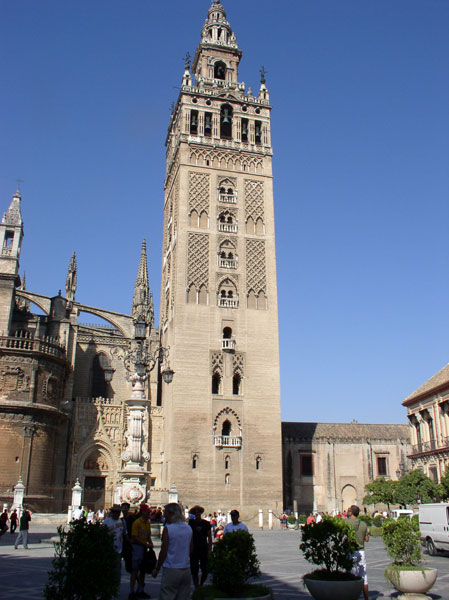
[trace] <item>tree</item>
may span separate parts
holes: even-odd
[[[442,497],[448,500],[449,496],[449,467],[445,472],[443,476],[442,475],[440,483],[442,490]]]
[[[418,493],[421,503],[431,503],[439,499],[443,494],[442,486],[435,483],[432,480],[419,470],[413,470],[405,476],[398,482],[394,482],[396,490],[395,495],[396,502],[402,505],[416,504],[418,500]]]
[[[395,496],[396,488],[398,482],[387,480],[383,477],[380,477],[365,485],[366,496],[362,499],[364,504],[373,504],[382,503],[387,505],[389,512],[390,510],[390,504],[394,504],[397,503]]]

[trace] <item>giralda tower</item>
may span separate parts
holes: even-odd
[[[215,0],[209,10],[192,64],[187,56],[180,94],[171,116],[167,140],[160,322],[162,344],[170,347],[170,363],[176,373],[172,384],[163,384],[159,399],[160,431],[153,439],[152,473],[156,487],[176,486],[181,501],[188,506],[198,502],[208,510],[239,508],[243,519],[252,520],[260,509],[282,510],[282,483],[278,319],[270,125],[271,108],[263,70],[257,97],[238,80],[238,69],[242,54],[220,0]]]

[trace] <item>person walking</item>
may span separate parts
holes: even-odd
[[[14,548],[18,550],[18,546],[22,541],[24,549],[28,549],[28,543],[29,523],[31,520],[31,516],[28,510],[24,510],[22,516],[20,517],[19,532],[15,542]]]
[[[227,524],[224,530],[223,535],[234,532],[239,530],[243,530],[248,532],[248,528],[244,523],[239,520],[239,511],[235,509],[230,511],[231,522]]]
[[[132,550],[132,571],[130,581],[131,590],[128,598],[131,600],[143,598],[151,598],[144,590],[145,582],[145,571],[144,560],[146,549],[153,549],[153,544],[151,538],[151,525],[149,520],[150,512],[150,508],[145,504],[140,505],[140,517],[133,522],[131,530]],[[134,591],[136,581],[138,584],[137,592]]]
[[[17,509],[14,509],[11,514],[10,517],[10,534],[14,534],[15,531],[17,527],[17,523],[18,519]]]
[[[102,526],[105,526],[112,535],[113,536],[114,546],[116,553],[116,560],[115,569],[119,587],[120,586],[121,574],[121,557],[125,533],[126,529],[123,520],[119,518],[121,511],[121,506],[115,503],[111,508],[108,515],[102,522]]]
[[[9,519],[8,514],[6,509],[0,516],[0,537],[6,533],[9,527],[8,526],[7,522]]]
[[[162,536],[162,544],[156,567],[153,571],[153,577],[156,577],[160,569],[163,568],[159,600],[190,600],[191,577],[190,566],[190,555],[193,549],[192,538],[192,528],[185,523],[181,507],[175,503],[165,505],[164,513],[166,521]]]
[[[190,565],[193,581],[195,588],[204,584],[208,574],[208,556],[212,549],[212,535],[210,521],[201,518],[204,511],[203,507],[197,505],[191,508],[190,512],[196,517],[189,520],[189,525],[192,530],[192,545],[193,549],[190,558]],[[201,567],[201,580],[199,583],[199,570]]]
[[[368,600],[368,582],[366,568],[366,559],[364,547],[365,543],[369,541],[368,529],[366,523],[358,519],[358,517],[360,510],[358,506],[352,505],[347,512],[347,522],[355,529],[355,535],[358,546],[358,549],[351,554],[354,560],[354,565],[352,573],[363,578],[364,582],[364,586],[363,590],[364,594],[364,599]]]

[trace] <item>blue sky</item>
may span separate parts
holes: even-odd
[[[239,78],[257,91],[260,65],[265,65],[272,102],[282,397],[282,419],[312,421],[406,422],[401,400],[448,362],[448,230],[449,84],[449,3],[445,0],[316,0],[287,2],[223,0],[243,54]],[[63,289],[70,255],[76,250],[79,270],[77,299],[84,303],[129,313],[142,238],[148,240],[151,285],[158,299],[159,291],[165,141],[171,102],[177,98],[186,50],[193,55],[211,1],[91,0],[0,0],[1,87],[0,108],[0,211],[5,212],[20,177],[25,234],[21,263],[30,290],[52,295]]]

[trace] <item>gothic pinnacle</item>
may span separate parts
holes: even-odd
[[[73,252],[69,265],[66,280],[65,291],[66,289],[66,297],[68,300],[73,302],[75,300],[75,296],[77,284],[77,271],[76,254],[77,253]]]
[[[154,317],[153,309],[150,303],[147,260],[146,242],[145,238],[142,243],[141,253],[137,276],[135,286],[131,314],[135,322],[144,322],[147,324],[152,324]]]

